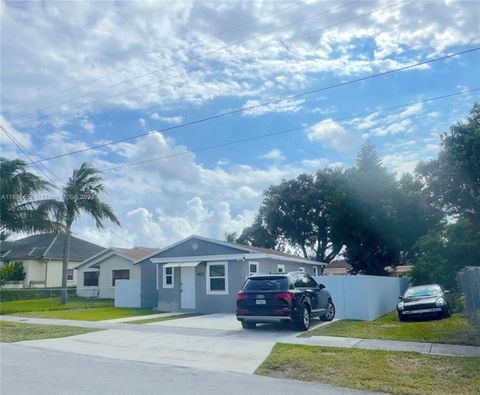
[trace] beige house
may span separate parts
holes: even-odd
[[[29,287],[61,287],[62,279],[62,266],[63,250],[65,235],[63,234],[44,233],[30,236],[14,241],[4,241],[0,242],[0,264],[10,262],[18,262],[22,263],[26,275],[22,285],[26,288]],[[100,246],[72,236],[70,242],[70,255],[68,265],[67,286],[75,286],[77,282],[75,269],[81,262],[103,250],[105,248]]]
[[[324,275],[349,275],[352,268],[352,266],[345,260],[336,260],[338,261],[333,261],[328,264],[325,268],[324,271]]]
[[[96,297],[108,299],[113,299],[115,294],[115,281],[124,279],[131,280],[140,280],[140,266],[132,264],[138,260],[153,253],[157,249],[140,247],[136,247],[131,249],[121,248],[108,248],[101,251],[97,254],[87,259],[76,268],[77,284],[77,295],[83,297]]]

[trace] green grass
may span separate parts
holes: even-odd
[[[67,304],[61,305],[59,298],[35,299],[14,301],[4,302],[0,302],[0,314],[11,314],[36,311],[59,310],[64,310],[88,308],[113,307],[113,300],[106,299],[98,300],[85,299],[77,297],[69,297]]]
[[[0,321],[0,342],[16,342],[26,340],[33,340],[42,339],[63,337],[77,335],[100,330],[98,329],[51,325],[43,325],[33,324],[14,322]]]
[[[75,320],[88,320],[95,321],[122,318],[140,315],[152,314],[152,309],[128,308],[117,308],[113,307],[113,300],[92,300],[75,297],[70,297],[68,303],[64,305],[60,304],[59,299],[37,299],[7,302],[0,302],[0,314],[12,314],[20,316],[42,318],[70,319]]]
[[[126,322],[129,324],[144,324],[156,322],[166,321],[184,318],[192,317],[201,315],[203,314],[193,313],[189,313],[187,314],[183,314],[171,316],[165,316],[156,318],[144,319]]]
[[[480,346],[480,338],[474,329],[462,315],[454,314],[450,318],[438,320],[424,321],[400,322],[395,312],[392,312],[374,321],[365,321],[343,320],[334,322],[330,324],[313,330],[302,336],[336,336],[375,339],[388,339],[397,340],[420,341],[454,344],[475,345]]]
[[[372,391],[378,391],[396,394],[433,394],[437,395],[448,394],[480,394],[480,357],[456,357],[425,355],[419,353],[382,351],[281,344],[277,344],[270,355],[257,370],[256,374],[274,377],[324,383],[336,386]]]

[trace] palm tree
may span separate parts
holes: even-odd
[[[67,276],[70,247],[71,228],[74,221],[79,217],[81,213],[85,213],[94,218],[97,228],[102,229],[104,228],[103,220],[107,219],[120,226],[120,222],[109,205],[100,200],[100,195],[105,189],[103,182],[103,177],[99,174],[102,172],[88,163],[83,163],[80,168],[75,170],[63,189],[63,200],[58,202],[56,211],[57,219],[63,223],[65,228],[65,238],[63,252],[62,281],[61,304],[67,303]]]
[[[27,171],[27,163],[18,159],[10,160],[0,156],[0,196],[1,200],[0,209],[0,231],[1,239],[4,241],[10,232],[23,232],[28,233],[57,231],[61,230],[61,225],[50,219],[49,215],[55,205],[54,199],[33,199],[34,195],[48,192],[52,185],[42,179],[34,174]]]
[[[237,236],[237,232],[225,232],[224,236],[226,241],[231,243],[235,243],[238,237]]]

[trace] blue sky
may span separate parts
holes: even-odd
[[[398,175],[412,170],[419,161],[434,158],[439,151],[439,134],[464,117],[478,97],[477,92],[342,121],[346,117],[480,87],[479,51],[409,70],[262,107],[223,118],[162,133],[162,129],[233,110],[348,81],[473,48],[479,45],[479,6],[473,1],[435,1],[394,2],[376,1],[349,2],[327,1],[283,2],[279,1],[213,2],[2,2],[1,122],[23,146],[39,158],[47,158],[134,135],[157,131],[141,138],[43,162],[61,181],[85,160],[104,170],[108,193],[104,198],[114,207],[125,227],[107,226],[114,232],[97,230],[89,219],[83,218],[73,227],[77,235],[106,246],[163,246],[194,233],[217,238],[250,225],[262,199],[262,193],[270,184],[327,166],[351,166],[362,143],[368,139],[376,145],[385,166]],[[302,126],[303,130],[200,152],[191,152],[200,148]],[[16,146],[1,133],[2,157],[23,157]],[[116,166],[164,156],[171,157],[107,170]]]

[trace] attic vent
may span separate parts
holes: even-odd
[[[195,250],[199,249],[198,248],[198,244],[197,243],[193,243],[192,245],[192,249]]]

